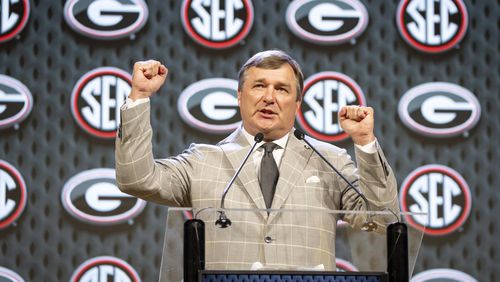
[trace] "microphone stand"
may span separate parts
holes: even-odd
[[[302,140],[325,162],[328,166],[348,184],[349,189],[354,190],[357,195],[362,198],[365,204],[366,212],[367,210],[368,217],[364,224],[362,225],[361,230],[369,232],[373,231],[377,229],[377,224],[372,221],[371,216],[369,212],[369,203],[366,197],[345,177],[317,150],[309,141],[304,138],[306,136],[299,130],[294,130],[294,134],[297,139]]]
[[[389,282],[409,282],[409,269],[408,246],[408,231],[407,227],[394,212],[387,208],[397,218],[396,222],[389,224],[386,231],[387,245],[387,270],[389,278]],[[378,225],[371,220],[372,215],[369,212],[369,203],[365,196],[334,167],[315,147],[311,145],[309,141],[304,138],[304,134],[300,130],[295,130],[294,133],[297,139],[302,140],[312,149],[316,152],[316,154],[346,182],[350,188],[347,189],[352,189],[363,199],[369,217],[360,229],[366,231],[375,231]]]
[[[388,225],[386,237],[387,237],[387,270],[389,278],[389,282],[409,282],[409,262],[408,239],[408,229],[406,224],[402,222],[398,216],[390,210],[389,211],[393,213],[397,219],[397,221]]]
[[[224,190],[221,198],[221,202],[219,214],[219,218],[215,223],[218,227],[222,228],[226,228],[230,226],[231,225],[231,221],[227,216],[224,211],[224,204],[225,198],[230,188],[234,182],[253,151],[258,143],[259,143],[264,139],[264,135],[262,133],[258,133],[254,138],[254,143],[235,173],[230,181]]]
[[[198,282],[199,278],[198,277],[200,271],[205,269],[205,225],[203,221],[199,219],[193,218],[185,221],[184,226],[184,243],[183,247],[184,259],[184,270],[183,270],[185,282]]]
[[[199,271],[204,270],[205,266],[205,225],[203,221],[197,218],[197,212],[193,219],[187,220],[184,224],[184,282],[198,282]],[[264,139],[264,135],[262,133],[258,133],[255,137],[253,146],[247,154],[244,159],[224,190],[221,199],[221,204],[219,214],[219,218],[215,224],[221,228],[225,228],[230,226],[231,222],[224,212],[224,202],[226,195],[253,151],[258,143]]]

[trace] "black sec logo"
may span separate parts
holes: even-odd
[[[117,224],[129,221],[141,213],[147,202],[121,192],[116,185],[114,169],[98,168],[79,173],[71,178],[64,186],[61,196],[62,203],[67,212],[74,217],[85,222],[96,224]]]
[[[407,222],[416,228],[421,230],[430,235],[445,235],[453,232],[462,226],[468,217],[471,209],[471,196],[469,186],[458,172],[448,167],[440,165],[433,164],[420,167],[409,174],[403,182],[400,196],[400,200],[403,212],[427,213],[427,216],[424,215],[406,216]]]
[[[73,116],[80,127],[85,131],[92,135],[100,138],[109,139],[115,138],[117,129],[120,121],[120,111],[119,109],[124,102],[131,89],[131,78],[130,74],[122,70],[111,67],[101,67],[86,73],[77,83],[72,91],[71,100],[71,109]]]
[[[338,120],[338,112],[343,106],[350,105],[356,105],[365,106],[366,104],[364,95],[361,89],[355,81],[343,74],[335,72],[323,72],[313,75],[304,82],[303,101],[301,109],[297,116],[297,121],[306,133],[320,140],[328,142],[337,142],[349,137],[342,129]]]
[[[462,0],[401,0],[398,6],[396,20],[399,31],[405,41],[418,50],[429,53],[438,53],[446,51],[457,45],[463,38],[467,30],[468,24],[468,15],[466,7]]]
[[[419,273],[411,278],[411,282],[436,282],[440,281],[455,282],[477,282],[477,280],[468,274],[454,269],[443,268],[439,269],[430,269]]]
[[[80,33],[87,36],[98,39],[115,39],[125,37],[133,34],[140,30],[146,23],[148,16],[148,8],[146,4],[143,0],[68,0],[65,5],[64,10],[64,16],[66,21],[71,28]]]
[[[251,0],[184,0],[182,4],[181,13],[181,17],[183,26],[188,35],[196,42],[206,47],[216,49],[222,49],[230,47],[242,41],[248,34],[253,24],[254,14],[253,6]]]
[[[4,0],[0,2],[0,43],[5,42],[13,38],[21,32],[25,26],[28,20],[30,12],[30,7],[29,0]]]
[[[11,270],[0,266],[0,281],[5,282],[24,282],[25,280],[20,276],[16,273]]]
[[[73,274],[70,280],[72,282],[86,282],[90,281],[95,282],[106,282],[110,281],[131,282],[139,282],[141,281],[135,269],[126,262],[118,258],[109,256],[100,256],[87,260],[78,267]]]
[[[178,101],[178,111],[185,122],[197,129],[210,133],[227,133],[236,129],[240,124],[241,119],[240,117],[237,96],[238,81],[232,79],[218,78],[205,79],[192,84],[185,89],[181,94]]]
[[[18,80],[11,77],[0,74],[0,129],[6,128],[17,125],[29,115],[33,106],[33,98],[28,88]]]
[[[456,136],[462,134],[468,137],[468,131],[476,125],[480,119],[481,111],[480,105],[476,97],[468,90],[458,85],[444,82],[432,82],[420,85],[413,88],[406,92],[402,97],[398,106],[398,112],[402,121],[406,126],[414,131],[430,137],[447,137]]]
[[[0,160],[0,229],[6,228],[8,226],[18,219],[26,206],[27,194],[27,190],[26,185],[22,176],[15,168],[5,161]]]
[[[368,13],[364,5],[359,0],[315,0],[311,1],[303,0],[295,0],[288,6],[286,14],[286,22],[289,28],[294,34],[303,39],[314,43],[327,45],[332,44],[338,44],[355,39],[363,33],[368,24],[369,18]]]

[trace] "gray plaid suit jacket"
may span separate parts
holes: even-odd
[[[170,206],[187,206],[196,208],[219,207],[223,190],[249,150],[251,146],[238,129],[217,145],[193,144],[180,155],[155,161],[152,154],[152,129],[150,123],[150,102],[121,111],[122,121],[116,141],[116,179],[121,190],[142,199]],[[326,269],[335,270],[335,234],[337,218],[327,213],[269,213],[264,212],[231,212],[232,227],[224,229],[214,227],[215,216],[206,219],[206,269],[249,269],[252,263],[259,262],[270,267],[283,268],[324,265]],[[272,209],[332,209],[365,210],[364,203],[352,189],[346,189],[346,183],[338,176],[307,146],[291,134],[288,141],[279,169],[280,175],[272,205]],[[313,139],[309,139],[343,175],[359,187],[371,203],[372,208],[381,209],[385,207],[398,211],[398,205],[395,178],[380,148],[372,155],[356,149],[357,168],[344,149]],[[266,209],[254,165],[250,157],[225,199],[225,208]],[[353,225],[365,221],[361,218],[347,218]],[[265,236],[273,240],[269,243],[264,241]]]

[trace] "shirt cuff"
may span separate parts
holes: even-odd
[[[373,153],[377,152],[377,141],[375,138],[375,140],[369,143],[364,145],[360,145],[354,144],[357,148],[366,153]]]
[[[129,109],[134,107],[143,103],[145,103],[149,101],[149,98],[142,98],[134,100],[130,99],[131,98],[126,98],[126,100],[123,108],[125,109]]]

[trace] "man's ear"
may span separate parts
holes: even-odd
[[[296,107],[297,105],[296,112],[297,114],[301,109],[301,104],[302,100],[298,100],[300,101],[296,101]]]
[[[238,90],[237,93],[238,106],[241,107],[241,95],[242,95],[240,90]]]

